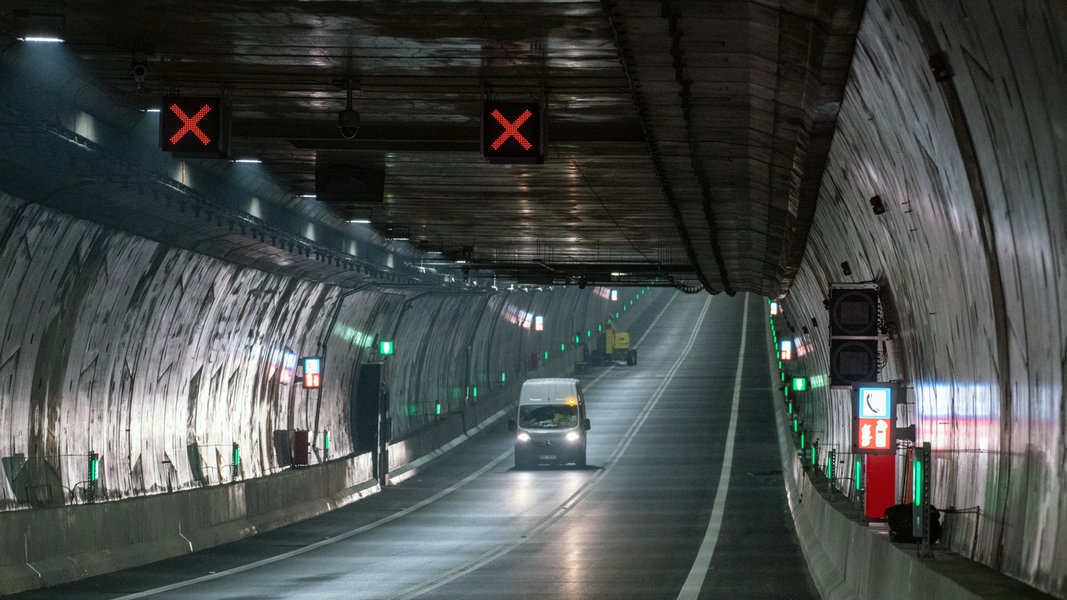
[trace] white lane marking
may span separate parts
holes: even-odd
[[[512,449],[509,448],[483,467],[447,488],[409,507],[368,524],[330,538],[281,554],[233,568],[192,579],[116,598],[115,600],[130,600],[147,597],[236,574],[281,561],[324,547],[376,528],[420,509],[452,493],[471,482],[512,456]]]
[[[512,540],[489,550],[474,559],[450,569],[436,578],[413,586],[397,595],[391,596],[389,600],[412,600],[450,583],[495,561],[547,529],[570,511],[593,490],[600,480],[610,472],[617,463],[618,459],[628,447],[665,393],[667,388],[691,350],[699,336],[699,331],[709,309],[711,300],[710,295],[704,305],[685,347],[637,418],[609,456],[603,467],[595,473],[566,500],[559,506],[535,525]],[[607,374],[608,369],[597,380]]]
[[[509,448],[478,470],[447,488],[412,506],[368,524],[319,542],[281,554],[226,570],[116,598],[113,600],[132,600],[148,597],[237,574],[278,562],[336,543],[386,524],[431,504],[465,486],[512,456],[513,449]],[[625,448],[665,389],[667,383],[662,383],[652,401],[642,412],[641,418],[632,427],[626,438],[612,452],[609,461],[613,461]],[[557,520],[585,495],[580,487],[564,504],[531,530],[530,534],[538,532]],[[676,372],[682,360],[691,348],[710,304],[710,299],[706,302],[691,336],[689,343],[670,372],[670,378]],[[649,329],[664,315],[676,296],[673,296],[656,317]],[[608,374],[610,368],[595,378],[585,389],[591,388]],[[380,489],[377,485],[367,490],[366,495],[377,493]],[[610,466],[596,473],[589,481],[598,479]],[[446,581],[417,593],[420,594],[443,585]],[[475,569],[492,561],[485,561]],[[493,559],[502,556],[504,552],[496,555]],[[509,545],[509,550],[518,544]]]
[[[696,600],[699,596],[702,584],[707,574],[719,534],[723,518],[731,471],[741,388],[741,381],[745,352],[749,305],[749,297],[746,292],[742,321],[741,336],[735,379],[730,420],[726,440],[722,468],[707,529],[697,556],[677,598],[681,600]]]

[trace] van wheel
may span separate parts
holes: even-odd
[[[583,449],[583,451],[577,458],[575,462],[576,467],[580,469],[584,469],[587,465],[586,453]]]

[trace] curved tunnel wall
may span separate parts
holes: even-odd
[[[811,374],[826,375],[829,345],[824,301],[833,282],[878,281],[890,336],[882,378],[903,380],[909,399],[900,424],[917,423],[919,441],[931,441],[935,451],[934,502],[940,507],[981,507],[975,544],[973,515],[946,514],[945,544],[990,565],[1061,597],[1066,593],[1067,425],[1063,387],[1067,356],[1062,290],[1067,288],[1067,181],[1064,174],[1067,127],[1067,15],[1061,3],[915,3],[903,0],[869,0],[804,262],[786,299],[787,322],[811,352],[803,361]],[[238,267],[112,231],[4,197],[0,201],[0,309],[9,315],[0,338],[0,458],[4,458],[0,505],[5,509],[62,502],[84,475],[87,450],[101,450],[105,491],[113,498],[196,487],[226,479],[230,444],[237,440],[242,450],[241,479],[270,474],[282,466],[272,449],[274,432],[306,427],[333,433],[331,456],[348,454],[347,395],[362,363],[374,360],[374,342],[391,333],[399,350],[390,365],[407,387],[390,390],[394,437],[402,437],[435,420],[479,400],[473,394],[506,386],[530,373],[530,357],[568,363],[575,320],[596,326],[608,305],[593,289],[461,296],[369,287],[343,297],[341,290]],[[805,393],[800,408],[809,427],[848,458],[850,412],[843,392],[822,387]],[[324,350],[327,387],[313,402],[294,386],[279,385],[270,372],[287,346],[295,353]],[[943,49],[955,73],[944,83],[933,80],[927,59]],[[538,335],[521,325],[529,314],[545,314],[549,332]],[[873,215],[867,199],[880,195],[888,211]]]
[[[0,309],[6,316],[0,364],[0,426],[5,477],[0,485],[0,506],[5,510],[86,502],[89,451],[100,454],[97,500],[153,494],[269,475],[289,466],[291,431],[312,431],[312,463],[324,461],[322,432],[330,431],[330,457],[345,456],[356,449],[348,430],[353,392],[362,364],[383,361],[393,441],[471,406],[496,389],[521,380],[547,363],[557,372],[574,365],[582,356],[574,336],[606,324],[628,299],[610,303],[602,288],[484,293],[366,288],[351,290],[263,273],[109,229],[0,195],[0,229],[4,234],[0,257]],[[323,356],[323,389],[306,391],[297,381],[285,382],[285,359]],[[382,358],[377,343],[392,339],[396,353]],[[545,315],[545,331],[534,331],[533,316]],[[240,460],[234,473],[232,446],[238,444]]]
[[[1067,326],[1062,295],[1067,286],[1067,152],[1067,13],[1061,3],[920,3],[872,0],[867,8],[804,262],[785,303],[789,333],[813,352],[802,361],[810,375],[827,374],[829,340],[825,305],[831,283],[878,282],[889,340],[883,347],[882,380],[902,380],[911,404],[903,407],[899,425],[917,424],[917,443],[931,442],[933,450],[933,504],[941,509],[978,507],[981,515],[946,513],[943,544],[1061,598],[1067,593],[1067,419],[1063,385],[1067,362]],[[821,386],[798,396],[804,423],[825,449],[835,447],[849,466],[851,412],[847,392]],[[941,50],[948,56],[954,75],[943,82],[934,80],[927,59]],[[875,214],[868,200],[877,195],[885,203],[885,214]],[[842,273],[847,260],[852,275]]]

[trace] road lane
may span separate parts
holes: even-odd
[[[723,597],[814,598],[784,505],[780,468],[765,459],[776,455],[762,324],[762,300],[748,297],[678,296],[660,313],[648,314],[630,329],[640,348],[638,365],[590,369],[583,374],[591,422],[588,469],[548,468],[515,471],[511,458],[511,439],[502,420],[422,468],[410,479],[346,508],[300,524],[188,556],[56,588],[22,594],[15,598],[231,598],[377,598],[677,598],[691,572],[697,574],[701,598]],[[706,536],[720,482],[735,390],[739,399],[736,460],[726,481],[735,483],[721,499],[722,526],[707,567],[693,567]],[[774,556],[776,571],[790,578],[780,589],[773,586],[762,556]],[[743,327],[749,337],[744,354],[737,352]],[[759,578],[759,595],[746,594],[754,576]],[[737,384],[738,356],[748,356]],[[748,440],[755,435],[761,440],[756,448]],[[642,332],[655,319],[655,328]]]

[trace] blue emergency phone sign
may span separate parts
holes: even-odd
[[[876,383],[858,383],[853,386],[854,414],[853,444],[856,452],[875,453],[891,453],[895,451],[895,386]]]

